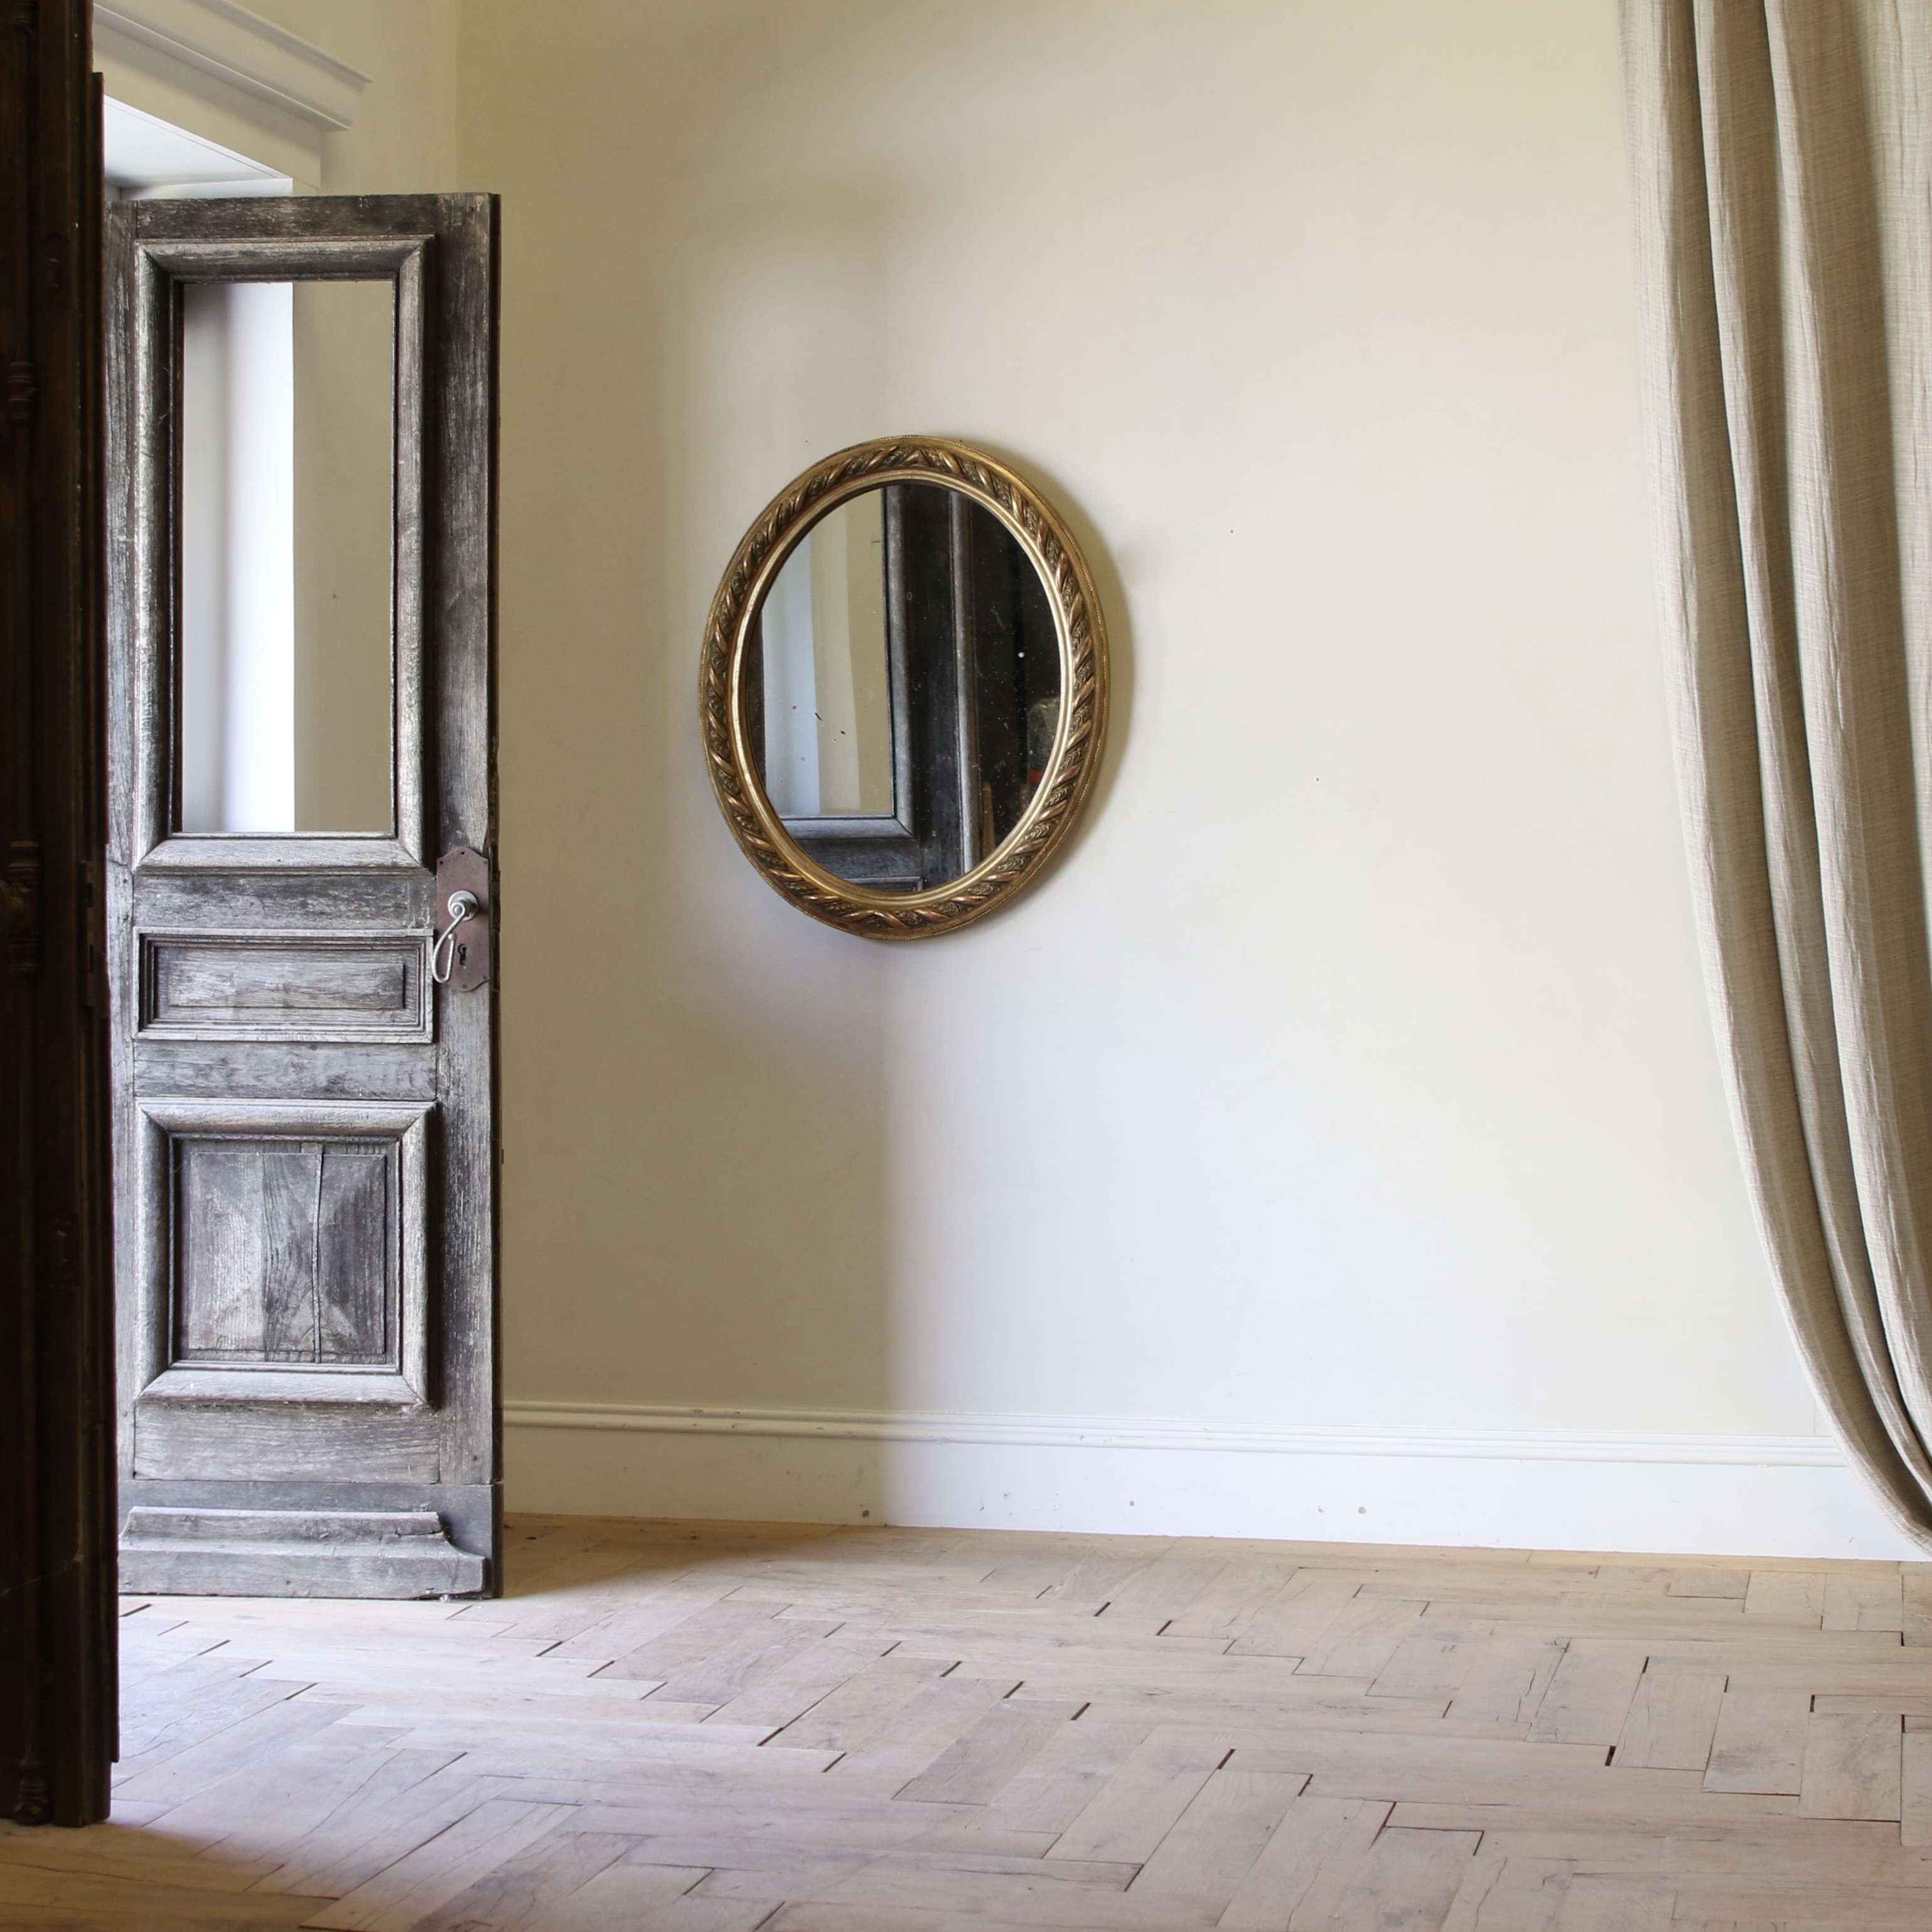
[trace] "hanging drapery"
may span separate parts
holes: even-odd
[[[1661,500],[1660,560],[1691,868],[1734,1120],[1764,1241],[1810,1374],[1848,1448],[1903,1527],[1932,1546],[1932,0],[1627,0],[1625,25],[1654,440]]]

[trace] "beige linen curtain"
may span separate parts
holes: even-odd
[[[1932,1547],[1932,977],[1928,861],[1932,850],[1932,240],[1927,149],[1932,99],[1932,0],[1626,0],[1624,20],[1653,432],[1661,504],[1660,557],[1687,826],[1712,999],[1736,1125],[1764,1240],[1813,1381],[1852,1453],[1903,1527]]]

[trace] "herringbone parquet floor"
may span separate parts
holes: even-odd
[[[986,1932],[1289,1928],[1289,1932],[1759,1932],[1932,1927],[1932,1565],[1708,1564],[1621,1556],[526,1518],[512,1525],[507,1598],[471,1605],[155,1599],[128,1604],[124,1761],[113,1825],[0,1834],[0,1924],[47,1932],[236,1932],[296,1926],[375,1932]]]

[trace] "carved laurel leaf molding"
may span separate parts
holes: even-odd
[[[720,808],[742,849],[772,886],[807,914],[838,928],[874,938],[916,939],[956,929],[1004,904],[1036,875],[1076,818],[1099,768],[1106,716],[1106,655],[1103,620],[1088,568],[1070,532],[1050,505],[1022,477],[992,457],[964,445],[940,439],[896,438],[866,442],[833,454],[796,479],[760,515],[735,551],[712,604],[703,649],[700,700],[707,766]],[[816,865],[787,833],[758,783],[735,692],[740,668],[766,588],[797,540],[836,503],[863,490],[898,482],[938,484],[966,494],[994,512],[1016,533],[1035,564],[1054,606],[1060,641],[1063,705],[1055,747],[1034,796],[1009,837],[975,868],[939,887],[918,893],[880,893],[849,884]]]

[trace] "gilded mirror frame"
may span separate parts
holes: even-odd
[[[796,478],[765,508],[736,548],[713,599],[705,634],[700,675],[701,718],[707,765],[718,806],[742,851],[772,889],[809,916],[841,930],[880,939],[919,938],[958,929],[1006,904],[1036,876],[1076,822],[1099,769],[1106,718],[1107,662],[1103,620],[1090,575],[1070,532],[1049,503],[1021,476],[989,455],[962,443],[929,437],[870,441],[833,454]],[[874,890],[826,871],[793,838],[768,799],[748,733],[742,686],[748,650],[768,589],[799,541],[838,504],[867,491],[902,482],[940,485],[964,495],[998,518],[1034,565],[1054,612],[1063,695],[1052,751],[1033,796],[1007,837],[970,870],[938,886],[911,892]]]

